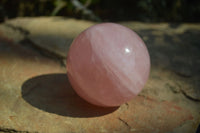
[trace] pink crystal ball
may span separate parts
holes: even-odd
[[[141,91],[145,84],[148,78],[150,69],[150,59],[148,51],[144,43],[140,37],[134,32],[130,29],[121,25],[113,23],[102,23],[90,27],[78,35],[73,42],[68,53],[67,60],[67,74],[70,82],[72,86],[78,95],[90,103],[100,106],[109,107],[115,106],[119,106],[124,103],[127,102],[137,95]]]

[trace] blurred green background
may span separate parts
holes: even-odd
[[[95,21],[127,21],[132,20],[136,21],[153,22],[200,22],[200,0],[0,0],[0,20],[1,22],[9,18],[21,17],[30,16],[30,17],[35,16],[60,16],[71,17],[79,19],[85,19]]]

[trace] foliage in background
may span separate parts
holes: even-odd
[[[121,21],[132,20],[150,22],[158,22],[162,21],[177,22],[200,22],[200,0],[172,0],[174,1],[166,0],[33,0],[12,0],[14,1],[6,0],[0,0],[0,20],[2,21],[6,18],[20,17],[29,16],[61,16],[72,17],[82,19],[87,19],[95,21]]]

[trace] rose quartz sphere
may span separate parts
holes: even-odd
[[[100,106],[118,106],[130,100],[137,95],[141,91],[145,84],[148,78],[150,69],[150,59],[147,48],[144,43],[138,35],[130,29],[121,25],[112,23],[101,23],[93,26],[87,29],[77,36],[73,42],[70,48],[67,58],[67,71],[69,80],[72,86],[78,95],[90,103]]]

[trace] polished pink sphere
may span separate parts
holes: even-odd
[[[148,78],[150,69],[150,59],[147,48],[144,43],[138,35],[130,29],[121,25],[113,23],[101,23],[93,26],[87,29],[78,35],[73,42],[70,48],[67,58],[67,71],[69,80],[72,86],[79,96],[91,103],[100,106],[118,106],[130,100],[137,95],[141,91],[145,84]]]

